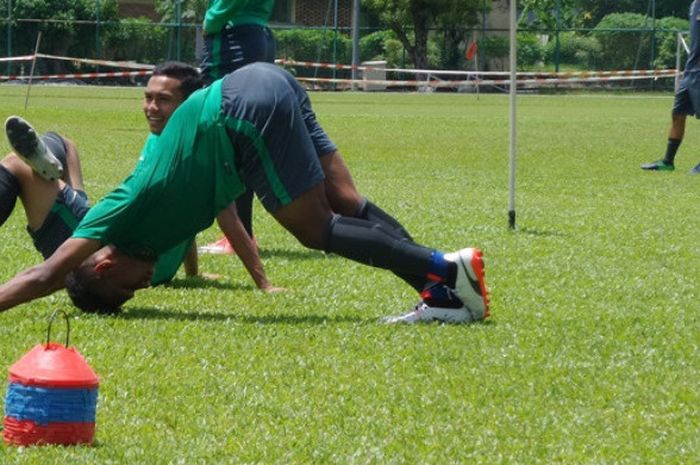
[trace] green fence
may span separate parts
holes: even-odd
[[[104,60],[128,60],[141,63],[156,63],[164,60],[175,59],[195,64],[199,62],[197,51],[201,44],[199,23],[157,23],[141,18],[127,18],[116,21],[80,21],[40,20],[7,16],[0,19],[0,51],[6,58],[33,54],[41,30],[40,52],[53,55]],[[565,71],[630,70],[676,67],[678,31],[683,31],[687,21],[677,20],[676,27],[663,27],[661,23],[652,28],[608,29],[604,28],[548,31],[518,31],[518,61],[520,70]],[[508,31],[478,28],[459,31],[432,30],[428,52],[430,69],[496,71],[506,70],[508,63]],[[349,29],[281,27],[273,25],[278,49],[278,57],[304,61],[351,64],[352,42]],[[389,68],[413,68],[412,58],[392,32],[361,28],[360,55],[361,61],[384,60]],[[68,61],[38,60],[35,75],[94,71],[97,67]],[[350,71],[297,67],[292,70],[299,76],[332,77],[350,77]],[[15,75],[28,75],[28,63],[9,61],[0,70],[0,74]],[[472,41],[477,41],[479,52],[471,61],[466,59],[464,51]],[[403,79],[410,76],[394,73],[390,78]]]

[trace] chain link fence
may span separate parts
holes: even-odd
[[[117,21],[88,21],[44,20],[10,17],[10,11],[0,21],[0,51],[6,58],[33,54],[41,31],[40,52],[48,55],[153,64],[166,60],[179,60],[198,65],[201,45],[201,27],[194,23],[158,23],[142,18],[124,18]],[[687,30],[687,19],[660,23],[652,28],[603,28],[570,30],[532,31],[522,30],[518,32],[518,63],[521,71],[558,72],[657,69],[675,68],[678,55],[677,33]],[[461,71],[507,71],[509,44],[507,30],[476,28],[460,30],[432,30],[428,47],[428,61],[430,69]],[[298,28],[273,25],[279,58],[307,62],[350,64],[352,59],[352,41],[349,28]],[[393,33],[383,30],[361,29],[360,56],[362,61],[381,61],[389,69],[410,69],[414,67],[412,57]],[[99,70],[101,66],[65,60],[37,60],[35,74],[75,73]],[[292,71],[299,77],[350,78],[350,70],[315,67],[292,67]],[[27,62],[9,60],[0,64],[0,73],[9,76],[27,76],[29,71]],[[672,87],[673,79],[657,81],[633,82],[636,88]],[[394,71],[387,74],[388,79],[408,79],[410,74]],[[478,51],[471,56],[465,52],[475,43]]]

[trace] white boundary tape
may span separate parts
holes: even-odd
[[[506,78],[509,72],[487,72],[385,68],[313,62],[303,62],[282,59],[275,62],[286,66],[349,70],[395,72],[428,75],[426,80],[371,80],[367,79],[357,80],[334,78],[309,78],[297,77],[297,81],[314,84],[337,84],[350,86],[354,83],[392,87],[449,88],[457,88],[487,86],[510,86],[510,80]],[[517,87],[530,87],[615,81],[668,78],[676,77],[678,73],[676,69],[636,70],[589,72],[561,72],[557,73],[537,72],[517,72]],[[35,57],[69,61],[76,63],[132,69],[137,71],[71,73],[34,76],[30,79],[39,80],[89,79],[103,78],[145,76],[149,75],[154,65],[125,61],[96,60],[50,55],[37,53]],[[29,80],[30,76],[0,75],[0,81],[22,81]],[[34,60],[35,54],[16,57],[0,58],[0,62]],[[439,75],[464,76],[465,80],[432,80]]]

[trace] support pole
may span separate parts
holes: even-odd
[[[27,110],[30,93],[31,88],[32,84],[32,80],[35,70],[36,61],[41,39],[41,31],[39,31],[38,34],[31,66],[26,95],[25,98],[24,110]]]
[[[355,92],[358,88],[358,69],[360,60],[359,39],[360,7],[360,0],[353,0],[352,21],[352,68],[351,73],[352,85],[351,89]]]
[[[510,0],[510,152],[509,175],[509,196],[508,223],[510,229],[515,229],[516,223],[515,197],[516,153],[516,106],[517,76],[516,72],[517,62],[517,46],[516,31],[517,9],[516,0]]]

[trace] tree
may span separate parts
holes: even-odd
[[[442,28],[463,29],[472,26],[478,22],[478,13],[485,5],[490,6],[491,0],[363,0],[363,5],[376,14],[383,25],[393,31],[411,56],[415,67],[419,69],[428,69],[428,37],[431,28],[437,26]]]
[[[80,21],[96,21],[99,15],[100,22],[113,22],[118,21],[118,6],[116,0],[101,0],[98,12],[97,3],[93,0],[13,0],[13,11],[12,16],[15,24],[21,24],[21,28],[16,26],[14,38],[15,49],[22,53],[32,53],[39,31],[43,32],[40,46],[42,52],[59,55],[88,56],[95,56],[96,50],[96,36],[94,24],[79,24]],[[49,71],[56,73],[65,71],[66,62],[53,61],[49,66]],[[34,21],[19,22],[29,19]]]
[[[613,13],[635,13],[659,18],[663,17],[672,16],[683,18],[687,17],[689,4],[688,0],[553,0],[519,0],[518,4],[522,12],[521,22],[533,28],[544,30],[552,30],[556,28],[594,27],[606,16]],[[656,11],[651,11],[654,6]]]

